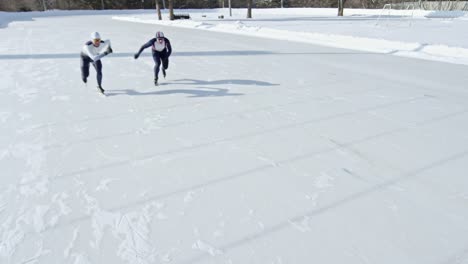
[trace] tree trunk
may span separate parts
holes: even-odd
[[[47,11],[47,8],[45,0],[40,1],[42,2],[43,11]]]
[[[169,0],[169,18],[170,20],[174,20],[174,16],[173,3],[174,0]]]
[[[338,0],[338,16],[343,16],[344,14],[344,4],[346,0]]]
[[[248,8],[247,13],[247,18],[252,18],[252,0],[247,0],[247,10]]]
[[[158,20],[162,20],[161,9],[159,3],[160,0],[155,0],[156,4],[156,9],[158,17]]]

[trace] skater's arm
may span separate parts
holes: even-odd
[[[138,52],[134,55],[134,58],[137,59],[143,50],[150,47],[154,44],[155,39],[152,39],[143,45],[141,47]]]
[[[102,52],[104,53],[100,53],[95,56],[93,56],[95,57],[91,59],[95,62],[96,62],[103,58],[105,56],[109,54],[108,52]]]
[[[102,48],[96,49],[91,43],[87,43],[83,48],[83,53],[89,57],[89,58],[95,62],[99,60],[103,57],[109,54],[108,50],[110,46],[110,41],[109,44],[103,43],[101,47]],[[101,51],[103,50],[106,49],[106,51],[102,52]]]
[[[111,43],[110,39],[107,39],[101,42],[104,44],[104,48],[107,49],[111,47]]]
[[[94,54],[93,50],[92,49],[91,45],[88,45],[88,44],[84,46],[83,51],[85,54],[86,55],[94,61],[96,61],[95,58],[97,54]]]
[[[166,46],[168,54],[168,56],[170,56],[172,52],[172,49],[171,44],[169,40],[169,39],[166,38],[165,40],[166,42]]]
[[[89,49],[88,55],[91,59],[95,62],[98,61],[109,54],[113,52],[111,48],[111,44],[110,40],[104,40],[106,41],[101,41],[101,44],[97,49],[98,54],[94,54],[95,53],[96,53],[96,50],[91,50],[91,46],[88,46],[88,51]],[[89,55],[89,54],[93,54],[95,55],[89,56]]]
[[[111,47],[111,43],[110,40],[106,40],[102,42],[104,44],[102,50],[98,53],[101,54],[103,54],[103,56],[107,56],[109,54],[113,53],[113,51]],[[104,52],[100,52],[103,50],[104,50]]]
[[[108,38],[108,40],[104,40],[103,42],[105,45],[104,44],[105,51],[103,52],[106,56],[107,55],[113,52],[112,48],[111,47],[111,42]]]
[[[104,54],[99,54],[97,55],[93,58],[92,58],[94,62],[96,62],[100,60],[102,58],[108,54],[106,54],[102,53]]]

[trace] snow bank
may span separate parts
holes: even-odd
[[[407,42],[375,38],[359,37],[346,35],[296,31],[282,28],[282,29],[248,25],[239,20],[234,23],[227,23],[206,21],[188,20],[177,20],[173,21],[165,20],[158,20],[154,17],[142,16],[114,16],[113,19],[132,22],[198,29],[267,38],[294,41],[326,46],[386,54],[454,63],[468,65],[468,48],[452,47],[447,45],[437,44],[437,45],[418,42]],[[297,11],[296,15],[301,15],[301,11],[308,14],[328,15],[329,9],[322,10],[296,9],[283,11],[280,9],[275,11],[268,10],[268,14]],[[416,15],[419,16],[428,16],[432,12],[419,10]],[[347,13],[363,14],[362,10],[352,10]],[[378,12],[380,10],[365,10],[367,16],[374,12]],[[262,10],[255,10],[256,17],[261,17]],[[408,12],[404,10],[398,14],[404,14]],[[199,10],[195,16],[200,16]],[[256,20],[249,20],[250,23]]]

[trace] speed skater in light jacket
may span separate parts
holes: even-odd
[[[80,56],[81,60],[81,69],[82,81],[87,84],[87,79],[89,75],[90,64],[92,64],[95,69],[97,73],[97,87],[101,93],[104,93],[104,89],[102,87],[102,64],[101,59],[109,54],[113,52],[110,40],[101,40],[100,34],[97,32],[93,32],[91,35],[91,40],[86,42],[82,49]]]

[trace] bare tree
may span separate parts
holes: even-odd
[[[47,11],[46,1],[45,0],[41,0],[42,8],[43,6],[43,11]]]
[[[347,0],[338,0],[338,16],[343,16],[344,14],[344,5],[346,1]]]
[[[169,18],[170,20],[174,20],[174,14],[173,1],[175,0],[169,0]]]
[[[247,18],[252,18],[252,0],[247,0]]]
[[[156,9],[158,17],[158,20],[162,20],[161,9],[159,3],[160,0],[155,0],[156,4]]]
[[[15,3],[11,0],[6,0],[4,1],[0,1],[0,11],[16,11],[16,7]]]

